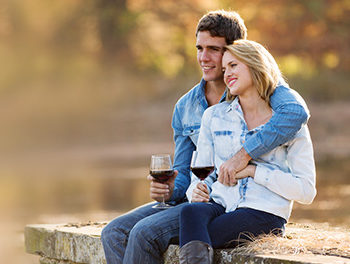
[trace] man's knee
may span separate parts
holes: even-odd
[[[113,232],[114,232],[113,228],[108,224],[108,225],[104,227],[101,233],[101,240],[103,244],[103,245],[108,244],[111,242],[113,236]]]
[[[152,230],[151,232],[152,227],[145,222],[147,221],[142,221],[141,219],[131,230],[129,236],[129,240],[137,243],[148,241],[152,242],[154,238],[154,235],[152,235]]]
[[[115,241],[124,241],[126,236],[127,237],[129,232],[125,228],[122,221],[121,220],[120,222],[118,218],[108,224],[104,227],[101,233],[101,240],[103,244],[113,244],[117,242]]]

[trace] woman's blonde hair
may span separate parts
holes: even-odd
[[[282,77],[280,70],[275,60],[271,54],[260,44],[254,41],[241,39],[236,41],[231,45],[227,45],[225,49],[237,58],[241,62],[248,66],[252,79],[253,83],[262,99],[269,103],[270,96],[271,96]],[[226,99],[229,101],[233,100],[236,96],[231,95],[228,90]]]

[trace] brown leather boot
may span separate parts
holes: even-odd
[[[208,244],[201,241],[196,240],[194,241],[189,242],[180,248],[179,258],[180,264],[213,264],[213,248]]]

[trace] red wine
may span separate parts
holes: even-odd
[[[204,167],[191,167],[191,171],[201,180],[203,180],[214,171],[214,166],[206,166]]]
[[[162,182],[162,183],[167,181],[174,173],[174,171],[170,169],[171,170],[152,170],[150,171],[150,175],[155,178],[158,182]]]

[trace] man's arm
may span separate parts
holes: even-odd
[[[271,119],[266,123],[262,130],[254,134],[247,139],[243,145],[242,149],[231,158],[221,165],[218,180],[225,185],[233,185],[235,182],[235,173],[246,167],[251,158],[255,159],[268,152],[291,139],[300,129],[303,124],[306,123],[309,117],[309,111],[303,99],[298,93],[286,86],[279,85],[270,98],[270,104],[274,112],[275,112]]]
[[[178,174],[175,180],[174,190],[170,190],[171,194],[170,201],[178,201],[184,198],[187,189],[190,184],[191,180],[190,173],[190,165],[192,154],[196,147],[189,136],[183,136],[183,127],[182,122],[180,116],[180,109],[178,109],[176,104],[175,108],[172,121],[172,126],[174,133],[175,150],[174,153],[174,169],[178,171]]]
[[[185,193],[191,181],[190,172],[190,162],[192,153],[196,148],[189,136],[183,136],[183,128],[180,116],[180,111],[176,104],[174,111],[172,121],[172,125],[174,132],[175,149],[174,156],[174,162],[173,167],[175,171],[174,176],[170,178],[167,182],[161,183],[153,181],[153,177],[149,176],[147,177],[151,181],[150,190],[150,197],[157,201],[161,201],[164,195],[165,201],[180,201],[185,197]]]
[[[270,98],[270,103],[271,107],[275,113],[260,132],[253,135],[247,139],[243,146],[247,153],[254,159],[255,159],[268,152],[280,145],[290,140],[300,129],[302,125],[306,123],[309,117],[309,111],[304,100],[302,98],[297,92],[283,85],[279,85]]]

